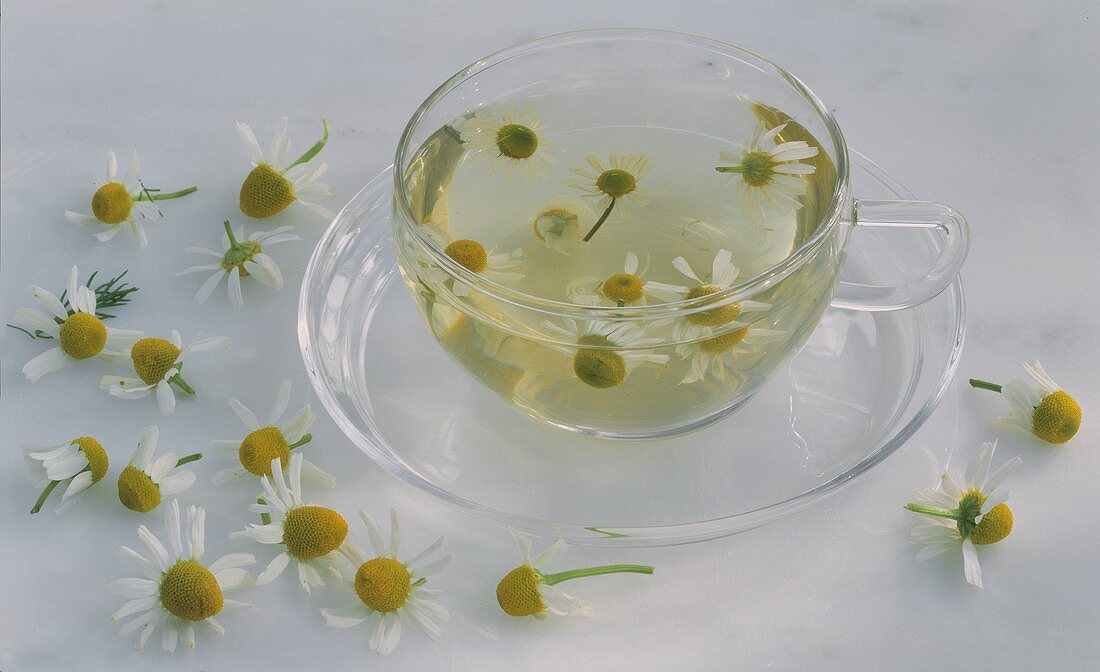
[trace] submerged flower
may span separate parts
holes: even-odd
[[[496,588],[496,595],[499,606],[506,614],[516,617],[532,616],[541,620],[549,613],[557,615],[588,615],[592,610],[589,604],[564,592],[554,586],[566,580],[613,573],[632,573],[653,574],[653,566],[619,564],[578,569],[549,574],[543,572],[535,566],[547,562],[568,548],[566,542],[558,540],[546,550],[532,557],[530,540],[510,530],[522,557],[523,563],[509,572],[501,579]]]
[[[59,344],[26,363],[21,372],[33,383],[46,374],[73,366],[81,361],[93,358],[111,360],[125,357],[124,349],[142,336],[142,332],[107,328],[97,313],[97,297],[94,291],[78,282],[78,269],[74,265],[70,271],[66,293],[68,307],[53,293],[36,286],[32,293],[33,299],[49,313],[22,307],[15,312],[15,322],[57,340]]]
[[[1038,360],[1032,365],[1024,364],[1024,368],[1035,383],[1013,378],[1004,387],[976,379],[970,379],[971,386],[1003,393],[1009,403],[1009,415],[1000,420],[1028,432],[1049,443],[1060,444],[1069,441],[1079,430],[1082,419],[1082,410],[1077,401],[1062,389],[1046,372]]]
[[[210,443],[211,449],[231,450],[236,452],[239,462],[238,466],[224,469],[216,473],[212,479],[212,484],[219,485],[251,476],[270,476],[272,461],[277,457],[284,471],[288,468],[292,450],[310,442],[313,437],[307,433],[316,417],[307,403],[282,426],[276,424],[288,408],[291,392],[291,382],[284,379],[266,425],[261,426],[254,413],[236,398],[229,400],[229,406],[250,431],[242,440],[215,440]],[[324,487],[335,487],[335,478],[308,460],[303,459],[302,468],[305,477]]]
[[[575,344],[570,346],[556,345],[551,347],[572,357],[574,373],[579,380],[592,387],[606,389],[619,385],[634,368],[642,363],[666,364],[669,356],[646,351],[661,343],[663,339],[646,337],[646,329],[631,322],[613,323],[608,321],[588,320],[578,322],[568,318],[563,318],[564,328],[544,320],[543,327],[552,334]]]
[[[201,459],[202,455],[198,453],[179,458],[172,451],[153,460],[159,438],[159,429],[155,426],[148,426],[143,429],[142,437],[127,467],[123,470],[118,479],[118,495],[121,502],[126,508],[143,513],[153,510],[161,503],[163,497],[174,495],[191,487],[196,479],[195,473],[188,469],[180,469],[184,464]]]
[[[174,411],[176,404],[174,385],[187,394],[194,395],[195,391],[183,378],[181,373],[187,353],[226,349],[228,345],[228,337],[214,337],[198,340],[185,346],[178,330],[172,329],[170,340],[151,337],[142,338],[132,345],[129,353],[134,370],[139,378],[133,378],[105,375],[99,380],[99,388],[120,399],[135,399],[144,398],[155,391],[161,415],[168,416]]]
[[[961,486],[946,470],[941,477],[940,490],[922,490],[917,503],[908,504],[905,508],[926,517],[927,522],[911,529],[911,542],[923,546],[916,556],[920,562],[961,545],[964,564],[964,572],[967,582],[980,588],[982,584],[981,570],[978,560],[976,546],[999,542],[1009,535],[1013,526],[1013,515],[1006,502],[1009,493],[996,489],[1021,462],[1021,457],[1015,457],[990,474],[990,469],[996,446],[996,442],[984,444],[966,467]]]
[[[396,512],[391,509],[390,543],[387,548],[381,528],[369,514],[360,510],[360,516],[367,528],[369,544],[374,557],[367,556],[353,541],[348,541],[340,551],[351,564],[355,574],[347,579],[359,600],[351,606],[320,610],[328,626],[336,628],[352,627],[369,620],[371,629],[369,645],[374,652],[384,655],[392,652],[400,640],[403,624],[413,626],[433,641],[442,633],[438,621],[449,621],[449,612],[434,600],[439,592],[425,587],[428,578],[443,571],[453,556],[432,557],[442,546],[445,539],[441,537],[415,556],[403,561],[398,559],[401,534]]]
[[[802,177],[815,172],[815,166],[800,161],[817,155],[819,150],[804,141],[792,141],[773,146],[773,142],[787,125],[783,123],[767,131],[763,122],[758,122],[748,143],[741,145],[739,154],[724,151],[720,152],[720,160],[734,165],[715,167],[716,171],[728,174],[736,184],[745,216],[757,220],[768,213],[787,214],[802,207],[801,198],[807,191],[807,181]]]
[[[177,273],[177,277],[198,273],[211,273],[196,293],[194,299],[197,303],[203,304],[224,278],[228,276],[228,293],[230,301],[236,308],[242,308],[244,303],[241,287],[241,278],[252,277],[277,291],[283,288],[283,278],[281,270],[272,257],[262,250],[277,244],[301,240],[299,236],[290,232],[294,230],[294,226],[282,226],[267,232],[254,232],[249,239],[245,237],[243,225],[237,232],[233,231],[229,222],[224,221],[223,252],[204,247],[187,247],[184,252],[209,256],[218,259],[217,263],[193,266]]]
[[[680,383],[685,384],[705,380],[709,375],[718,380],[727,380],[727,358],[750,357],[758,357],[764,354],[764,348],[767,344],[779,341],[787,337],[785,331],[745,325],[737,328],[734,322],[721,334],[693,342],[692,338],[698,338],[699,327],[686,322],[677,324],[673,329],[673,340],[681,344],[677,346],[677,353],[684,358],[691,358],[690,371]]]
[[[106,180],[96,183],[97,187],[91,201],[92,215],[66,211],[65,216],[72,224],[104,226],[107,228],[94,235],[99,241],[107,241],[115,237],[124,222],[131,227],[140,247],[145,247],[148,243],[147,235],[140,219],[157,220],[162,216],[154,202],[182,197],[197,191],[197,186],[174,192],[166,193],[146,188],[136,179],[140,164],[138,153],[134,150],[128,172],[120,182],[117,178],[118,172],[117,160],[114,151],[108,151]]]
[[[237,121],[237,129],[253,166],[240,189],[239,206],[242,213],[255,218],[265,218],[280,213],[293,203],[297,202],[320,216],[330,220],[335,216],[333,212],[311,201],[314,196],[331,196],[327,185],[317,181],[328,168],[325,163],[311,169],[304,165],[314,158],[327,143],[329,132],[328,121],[322,118],[323,137],[303,154],[293,161],[289,161],[290,139],[287,133],[288,120],[285,116],[280,119],[276,133],[266,154],[262,150],[251,128],[246,124]]]
[[[55,511],[60,515],[77,503],[91,486],[100,481],[107,474],[109,463],[108,456],[99,441],[89,436],[83,436],[66,443],[47,446],[28,446],[23,448],[28,465],[35,474],[41,477],[37,484],[45,487],[30,513],[37,513],[55,488],[62,484],[68,484]]]
[[[111,617],[114,622],[136,614],[134,618],[120,627],[117,633],[121,637],[141,629],[135,649],[141,650],[157,627],[162,627],[161,644],[164,651],[173,652],[180,639],[192,649],[195,645],[195,625],[221,635],[226,631],[214,617],[224,611],[247,608],[252,605],[225,598],[223,592],[249,585],[251,577],[243,567],[255,563],[254,555],[243,553],[227,554],[208,566],[203,566],[205,510],[194,506],[189,506],[187,526],[181,531],[180,511],[177,500],[172,500],[166,509],[165,522],[169,545],[169,549],[143,525],[138,528],[138,534],[145,548],[145,555],[126,546],[117,547],[116,553],[135,567],[143,577],[117,579],[108,583],[108,590],[129,600]]]
[[[244,530],[230,533],[230,541],[239,542],[251,540],[263,544],[281,544],[285,550],[274,558],[257,577],[256,585],[264,585],[279,577],[292,559],[296,561],[300,586],[309,594],[311,587],[323,586],[324,582],[319,569],[339,575],[335,562],[338,557],[337,551],[344,542],[348,531],[348,525],[342,516],[334,510],[320,505],[303,503],[301,482],[302,458],[301,452],[290,457],[289,485],[284,477],[278,456],[271,460],[269,474],[261,477],[264,496],[249,508],[264,517],[261,525],[251,524]]]
[[[634,252],[628,252],[625,258],[622,273],[616,273],[604,279],[589,277],[580,278],[572,282],[567,290],[573,302],[582,305],[607,305],[623,307],[629,305],[646,305],[648,300],[655,299],[664,300],[689,291],[686,287],[665,284],[643,278],[647,269],[639,269],[639,258]]]
[[[535,215],[532,221],[533,232],[536,240],[548,247],[564,254],[569,254],[569,249],[581,239],[580,223],[582,218],[586,221],[592,217],[592,213],[584,203],[576,201],[563,204],[552,203]]]
[[[624,207],[628,202],[644,207],[650,198],[663,195],[661,190],[643,187],[639,184],[651,171],[654,162],[648,155],[637,153],[620,154],[612,152],[606,166],[595,155],[586,155],[585,160],[595,172],[582,169],[572,169],[571,172],[584,178],[584,182],[573,180],[566,181],[568,185],[585,193],[585,197],[596,199],[597,206],[605,210],[583,239],[588,242],[610,215],[617,202],[623,201]]]
[[[455,128],[475,159],[489,163],[488,175],[502,169],[505,174],[518,173],[528,182],[547,177],[545,166],[555,164],[554,157],[545,150],[551,143],[541,137],[540,118],[535,115],[533,106],[528,106],[518,111],[515,104],[499,109],[483,109],[454,123]]]
[[[470,239],[454,239],[444,227],[434,222],[427,222],[426,226],[430,236],[444,251],[447,256],[471,272],[499,284],[521,280],[525,276],[518,271],[524,252],[520,247],[506,253],[489,253],[480,242]],[[429,267],[429,274],[441,282],[452,277],[445,271],[437,267]],[[461,297],[469,294],[464,284],[455,282],[453,291]]]

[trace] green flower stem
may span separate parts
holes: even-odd
[[[292,168],[298,165],[306,163],[317,155],[324,147],[329,137],[329,126],[326,118],[322,118],[323,132],[323,137],[302,155],[282,171],[284,174]]]
[[[49,496],[61,481],[53,480],[48,484],[40,495],[30,512],[30,514],[35,514],[39,512]]]
[[[551,574],[540,574],[541,581],[547,585],[551,585],[578,578],[617,573],[637,573],[651,575],[655,571],[653,566],[629,564],[617,564],[577,569]]]
[[[269,513],[260,513],[261,524],[267,525],[271,523],[271,519]],[[257,498],[257,503],[263,505],[267,504],[266,500],[262,498]]]
[[[610,215],[617,200],[616,198],[612,198],[610,203],[589,232],[583,237],[583,242],[589,242],[590,240]]]
[[[142,191],[134,200],[139,202],[142,201],[159,201],[179,198],[197,192],[197,186],[193,186],[188,188],[174,192],[162,193],[154,193],[147,189]]]
[[[231,247],[236,247],[240,245],[236,238],[232,230],[230,222],[228,220],[224,220],[224,227],[230,243]]]
[[[169,383],[177,385],[182,391],[190,395],[195,395],[196,393],[194,389],[183,379],[180,372],[169,378]]]
[[[969,381],[970,385],[975,388],[987,390],[999,393],[1002,393],[1002,386],[986,381],[971,378]]]
[[[181,458],[177,461],[176,466],[177,468],[185,464],[195,461],[199,460],[203,457],[202,453],[195,453]]]
[[[929,507],[911,503],[904,506],[904,508],[910,511],[949,519],[962,522],[969,522],[960,509],[946,509],[935,507]]]
[[[312,435],[307,433],[308,434],[303,435],[300,439],[289,446],[291,450],[306,444],[312,440]]]

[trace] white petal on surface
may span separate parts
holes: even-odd
[[[982,491],[996,447],[996,442],[987,442],[982,444],[980,449],[967,465],[964,474],[964,481],[968,487],[974,487]]]
[[[167,571],[173,563],[173,559],[169,555],[167,550],[156,536],[151,533],[143,524],[138,529],[138,535],[145,547],[154,565],[158,567],[161,571]]]
[[[255,415],[250,409],[237,399],[233,398],[228,402],[230,407],[246,427],[251,431],[255,431],[261,427]]]
[[[332,489],[336,487],[336,478],[332,475],[325,471],[309,460],[303,458],[302,465],[302,470],[304,478],[314,484],[325,488]]]
[[[247,477],[251,474],[241,466],[234,468],[228,468],[217,471],[211,478],[211,484],[218,486],[239,480]]]
[[[975,546],[969,538],[962,541],[962,546],[964,565],[964,571],[967,582],[983,589],[981,570]]]
[[[365,606],[360,604],[339,608],[321,608],[320,612],[326,620],[326,624],[330,627],[337,628],[344,628],[356,626],[364,622],[369,615]]]
[[[152,594],[127,601],[122,607],[111,616],[111,621],[118,621],[131,615],[153,609],[158,605],[159,599],[155,583]]]
[[[32,291],[32,298],[40,305],[45,308],[53,315],[63,320],[68,317],[68,312],[60,300],[56,295],[49,291],[39,287],[35,287]]]
[[[414,557],[404,562],[409,570],[415,573],[421,561],[424,560],[441,548],[446,538],[441,536]]]
[[[201,304],[205,302],[220,283],[221,279],[227,275],[219,265],[216,271],[202,284],[196,293],[194,299],[195,302]]]
[[[238,121],[236,124],[237,131],[244,145],[250,161],[256,166],[264,161],[263,152],[252,129],[248,125]]]
[[[323,579],[318,571],[308,562],[304,562],[298,561],[299,584],[307,593],[311,593],[311,587],[319,587],[324,585]]]
[[[59,347],[54,347],[33,358],[24,365],[22,372],[33,384],[47,374],[68,368],[76,364],[78,360],[69,356]]]
[[[220,336],[196,340],[187,347],[187,351],[192,352],[201,352],[226,350],[229,345],[229,338],[225,336]]]
[[[115,595],[129,599],[146,598],[144,597],[155,596],[158,594],[159,586],[155,581],[149,579],[133,578],[120,578],[108,582],[107,587],[108,591]]]
[[[315,422],[316,417],[312,411],[311,404],[306,404],[296,413],[281,428],[287,441],[291,443],[296,442],[303,437]]]
[[[190,470],[180,470],[162,479],[159,483],[161,494],[165,496],[169,496],[177,494],[186,490],[194,484],[197,478],[194,472]]]
[[[985,486],[985,492],[990,492],[996,489],[1008,476],[1012,474],[1015,470],[1022,462],[1021,456],[1016,456],[1000,467],[991,475],[986,479]]]
[[[146,385],[141,379],[105,375],[101,377],[98,385],[99,389],[106,391],[112,396],[123,399],[132,400],[146,397],[151,394],[155,386]]]
[[[391,507],[390,512],[390,518],[391,526],[389,556],[396,559],[401,541],[401,535],[398,515],[395,509]]]
[[[126,546],[120,546],[115,549],[116,556],[130,563],[141,573],[148,578],[154,580],[159,580],[163,570],[138,552]]]
[[[163,416],[169,416],[174,412],[176,404],[176,399],[170,383],[162,379],[155,387],[159,410]]]
[[[246,261],[244,263],[245,270],[258,281],[278,291],[282,289],[284,282],[281,270],[274,260],[269,256],[263,253],[256,253],[252,260]]]
[[[77,225],[97,224],[101,222],[93,215],[89,215],[66,210],[65,215],[66,219],[70,222]]]
[[[563,539],[558,539],[548,548],[532,558],[532,564],[537,566],[542,563],[548,562],[558,555],[562,553],[568,549],[568,545]]]
[[[223,570],[248,566],[254,564],[256,560],[255,556],[250,553],[231,553],[223,556],[210,565],[207,569],[211,572],[215,574]]]
[[[14,320],[19,325],[28,327],[32,331],[40,330],[54,338],[58,338],[60,329],[60,325],[53,319],[37,310],[26,308],[18,308],[15,313]]]
[[[241,289],[241,280],[238,266],[234,266],[229,273],[228,282],[228,293],[231,304],[238,308],[243,308],[244,304]]]
[[[368,537],[368,541],[374,554],[378,556],[384,556],[388,555],[386,551],[383,534],[381,529],[373,517],[367,512],[360,510],[359,513],[360,517],[367,529]]]
[[[268,418],[268,425],[275,425],[279,419],[285,412],[288,406],[291,394],[292,384],[290,380],[283,380],[281,384],[274,404]]]
[[[244,568],[234,568],[222,569],[214,573],[215,578],[219,586],[222,591],[229,591],[247,585],[251,582],[251,574]]]

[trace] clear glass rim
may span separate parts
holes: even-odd
[[[516,307],[554,316],[586,320],[651,320],[677,317],[745,299],[793,272],[812,257],[841,221],[848,195],[849,169],[848,149],[838,123],[827,107],[801,80],[770,60],[752,51],[721,41],[684,32],[639,28],[602,28],[568,31],[538,38],[500,50],[478,60],[457,72],[428,96],[413,114],[401,135],[395,155],[393,177],[394,204],[400,215],[400,226],[404,226],[443,269],[467,285],[488,296]],[[440,99],[472,76],[517,57],[569,42],[606,40],[607,39],[680,43],[754,61],[756,66],[780,77],[810,105],[826,127],[829,138],[836,150],[836,180],[826,215],[811,237],[789,256],[767,270],[719,292],[702,297],[643,306],[619,307],[581,305],[538,297],[492,282],[456,263],[419,227],[409,225],[415,220],[402,177],[407,156],[417,148],[411,146],[411,139],[424,117]]]

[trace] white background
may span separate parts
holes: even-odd
[[[0,30],[2,74],[2,235],[0,316],[30,303],[29,286],[63,287],[70,265],[109,272],[126,268],[141,291],[113,324],[164,336],[169,328],[232,337],[231,351],[193,357],[188,377],[201,394],[160,419],[153,399],[124,403],[94,388],[105,365],[84,366],[28,384],[18,370],[44,347],[9,329],[3,332],[0,479],[0,670],[503,669],[971,670],[1086,669],[1100,657],[1100,516],[1096,515],[1100,470],[1094,382],[1100,373],[1098,150],[1100,51],[1097,5],[1089,2],[607,2],[560,0],[549,2],[24,2],[7,1]],[[282,377],[295,381],[294,405],[309,399],[294,326],[298,282],[322,224],[307,214],[285,214],[283,222],[300,224],[303,242],[277,250],[288,280],[283,293],[248,285],[245,311],[233,311],[221,290],[203,307],[190,302],[201,279],[172,277],[191,263],[182,247],[217,244],[223,217],[241,221],[235,195],[248,166],[232,121],[249,121],[265,144],[279,115],[287,114],[298,151],[314,141],[324,114],[334,133],[321,158],[329,163],[334,210],[390,161],[400,130],[415,107],[440,81],[481,55],[541,34],[605,25],[637,25],[701,33],[764,53],[800,76],[834,109],[851,145],[881,163],[919,196],[952,204],[970,217],[973,248],[965,271],[970,330],[959,379],[929,423],[897,454],[843,494],[799,515],[739,536],[689,547],[615,552],[574,548],[564,566],[623,561],[656,564],[655,577],[623,576],[572,583],[572,591],[598,604],[595,618],[509,620],[496,608],[492,587],[518,560],[504,531],[451,511],[380,472],[322,415],[309,454],[340,477],[341,488],[323,500],[344,512],[401,510],[410,550],[444,533],[457,558],[437,582],[454,617],[435,645],[413,631],[386,660],[369,653],[366,629],[328,630],[316,608],[342,603],[344,596],[319,590],[308,602],[289,576],[246,595],[254,609],[224,616],[225,638],[202,633],[195,651],[133,653],[108,618],[120,603],[103,588],[109,579],[131,574],[111,549],[134,543],[139,522],[160,530],[160,515],[143,518],[118,506],[112,481],[104,481],[66,516],[26,514],[37,494],[24,475],[18,445],[93,434],[107,446],[117,475],[146,423],[160,424],[162,448],[186,454],[242,432],[225,401],[235,395],[264,414]],[[940,467],[927,458],[947,443],[963,458],[995,435],[1002,437],[999,459],[1021,454],[1025,462],[1009,484],[1017,526],[1005,543],[981,549],[986,590],[966,586],[956,554],[917,564],[906,538],[911,517],[899,507],[920,488],[934,485]],[[111,148],[123,163],[133,147],[142,152],[145,183],[170,190],[198,183],[199,195],[162,205],[167,219],[149,226],[151,247],[138,251],[127,233],[104,245],[64,220],[64,209],[84,210]],[[1090,416],[1072,444],[1052,448],[993,424],[1001,400],[966,389],[966,376],[1018,376],[1020,362],[1038,356]],[[210,454],[195,466],[201,481],[181,499],[209,508],[207,551],[213,558],[232,549],[224,536],[247,520],[245,487],[212,489],[206,479],[231,458]]]

